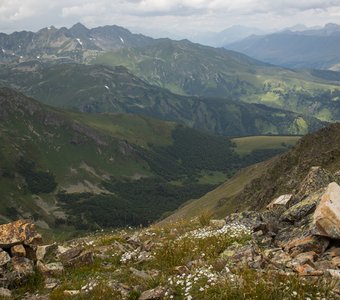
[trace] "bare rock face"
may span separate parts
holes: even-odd
[[[340,187],[337,183],[333,182],[328,185],[326,192],[322,195],[321,200],[315,211],[313,219],[313,224],[315,227],[315,234],[327,237],[334,239],[340,239]]]
[[[19,220],[14,222],[2,225],[0,225],[0,248],[10,248],[13,246],[21,244],[30,245],[38,244],[42,241],[40,233],[38,234],[33,223],[22,220]]]
[[[331,182],[334,181],[334,176],[326,170],[322,168],[319,166],[314,166],[316,167],[311,167],[310,171],[301,183],[299,187],[298,186],[298,191],[292,198],[287,205],[291,206],[299,202],[307,197],[316,191],[326,186]]]

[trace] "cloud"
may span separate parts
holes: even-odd
[[[78,0],[0,0],[0,29],[7,28],[37,29],[48,25],[64,25],[68,26],[80,21],[89,26],[94,26],[108,24],[116,24],[128,27],[138,27],[142,30],[148,28],[152,29],[158,28],[186,30],[210,30],[236,24],[256,25],[262,27],[293,25],[294,22],[302,22],[319,24],[327,21],[327,17],[334,15],[334,19],[328,20],[334,22],[340,11],[340,0],[203,0]]]

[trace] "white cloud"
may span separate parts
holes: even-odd
[[[336,22],[340,12],[340,0],[99,0],[95,1],[91,0],[0,0],[0,30],[28,29],[35,30],[45,26],[53,25],[60,26],[64,25],[69,26],[79,21],[83,22],[90,27],[107,24],[116,24],[128,27],[140,28],[140,31],[147,30],[168,30],[197,31],[220,30],[234,24],[254,25],[260,27],[279,27],[290,26],[296,23],[307,23],[307,25],[323,24],[329,22]]]

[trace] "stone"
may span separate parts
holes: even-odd
[[[9,262],[10,262],[11,259],[8,253],[7,252],[0,249],[0,266],[4,266],[5,265]]]
[[[56,243],[53,244],[40,246],[37,247],[36,254],[36,258],[38,261],[42,261],[46,263],[55,262],[58,251],[58,247]]]
[[[37,269],[45,276],[57,276],[62,275],[63,271],[64,273],[64,268],[62,263],[61,262],[57,262],[47,263],[46,264],[39,260],[37,263]]]
[[[65,296],[75,296],[80,294],[80,291],[78,290],[64,290],[63,293]]]
[[[326,192],[322,196],[319,204],[316,209],[314,213],[313,224],[315,227],[314,233],[318,235],[325,236],[334,239],[340,239],[340,187],[337,183],[333,182],[328,185]]]
[[[268,204],[266,208],[269,210],[273,209],[279,206],[281,206],[285,207],[292,197],[292,194],[284,194],[286,195],[282,195],[277,198],[275,198],[272,202]]]
[[[333,247],[331,248],[326,252],[332,257],[340,256],[340,248],[337,247]]]
[[[24,246],[22,245],[14,245],[16,246],[12,246],[10,250],[12,256],[25,257],[26,257],[26,251]]]
[[[11,262],[13,270],[17,274],[21,277],[24,278],[34,273],[34,266],[32,261],[24,257],[12,257]]]
[[[321,276],[325,273],[324,272],[320,270],[316,270],[311,266],[309,264],[305,264],[303,265],[299,265],[295,267],[295,271],[301,276]]]
[[[294,257],[301,253],[306,252],[313,251],[317,254],[322,254],[327,248],[329,244],[329,240],[325,238],[316,236],[306,236],[308,237],[296,238],[289,242],[284,246],[284,250],[290,253]]]
[[[315,209],[319,201],[321,196],[324,191],[324,189],[322,189],[310,195],[305,199],[292,206],[281,215],[280,220],[281,221],[296,222],[300,220],[306,216],[314,212]]]
[[[164,298],[166,290],[168,290],[165,288],[160,286],[154,289],[151,289],[143,292],[139,298],[139,300],[159,300]]]
[[[314,268],[315,268],[314,262],[316,257],[317,257],[316,253],[312,251],[308,252],[297,254],[296,257],[289,261],[286,266],[290,268],[295,269],[299,268],[304,265],[308,265]]]
[[[56,288],[60,283],[60,281],[54,278],[51,278],[49,277],[45,279],[45,283],[44,288],[50,290],[52,290]]]
[[[68,250],[64,252],[63,252],[59,255],[59,259],[64,263],[66,263],[80,255],[82,251],[80,248],[72,248]]]
[[[209,226],[214,227],[212,228],[217,228],[219,229],[225,226],[226,225],[226,221],[223,219],[211,219],[209,222]]]
[[[334,278],[338,280],[340,280],[340,270],[330,269],[328,269],[327,272]]]
[[[28,245],[37,244],[41,243],[42,239],[41,240],[41,235],[37,233],[36,229],[34,224],[30,222],[22,220],[19,220],[14,222],[6,224],[0,225],[0,248],[10,248],[15,245],[22,244]]]
[[[5,298],[5,299],[7,298],[12,299],[12,292],[8,289],[1,287],[0,290],[0,297],[1,299]]]
[[[334,257],[333,257],[332,261],[331,261],[334,266],[338,268],[340,267],[340,257],[338,256]]]
[[[93,253],[91,252],[85,252],[67,261],[65,260],[63,260],[63,265],[66,267],[71,267],[88,265],[92,264],[94,260],[93,257]]]

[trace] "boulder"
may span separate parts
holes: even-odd
[[[19,220],[14,222],[6,224],[0,225],[0,248],[10,248],[15,245],[22,244],[28,245],[37,244],[41,243],[41,235],[37,233],[36,229],[34,224],[30,222],[22,220]]]
[[[24,246],[22,245],[14,245],[16,246],[12,246],[10,250],[12,256],[25,257],[26,257],[26,251]]]
[[[340,187],[337,183],[333,182],[328,185],[326,192],[321,196],[320,202],[315,211],[313,221],[313,225],[315,226],[314,233],[317,235],[325,236],[334,239],[340,239]]]
[[[21,278],[26,278],[34,273],[34,267],[33,262],[28,259],[24,257],[13,257],[11,260],[12,268],[15,273]]]
[[[11,259],[8,253],[7,252],[0,249],[0,266],[3,266],[7,264]]]
[[[55,262],[58,251],[58,247],[56,243],[53,244],[40,246],[37,247],[36,254],[36,259],[39,261],[45,262],[46,263]]]
[[[317,254],[322,254],[327,248],[329,244],[329,240],[326,238],[314,236],[309,236],[305,237],[297,238],[289,242],[284,246],[284,250],[290,253],[294,257],[301,253],[313,251]]]
[[[322,189],[310,195],[305,199],[292,206],[287,210],[284,212],[280,218],[280,221],[296,222],[301,220],[301,219],[314,212],[322,194],[324,193],[324,189]]]
[[[268,204],[266,208],[270,210],[275,208],[281,206],[285,207],[292,197],[292,194],[284,194],[286,195],[282,195],[277,198],[275,198],[272,202]]]

